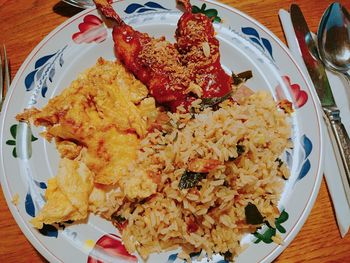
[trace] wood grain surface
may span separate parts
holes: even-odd
[[[0,44],[5,43],[11,66],[12,79],[22,63],[36,45],[49,33],[80,10],[55,0],[0,0]],[[323,179],[318,197],[307,221],[294,240],[275,261],[277,262],[350,262],[350,234],[341,240],[327,187]],[[221,0],[221,2],[236,8],[244,12],[257,20],[268,28],[279,38],[286,43],[277,12],[282,8],[288,10],[291,3],[297,3],[301,8],[312,31],[316,30],[322,14],[331,1],[325,0],[300,0],[296,1],[286,0]],[[24,236],[14,220],[7,206],[4,196],[1,191],[0,196],[0,262],[45,262],[45,259],[41,256]],[[350,0],[339,1],[350,10]]]

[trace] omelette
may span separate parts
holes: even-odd
[[[85,219],[90,211],[94,212],[101,211],[106,204],[108,193],[113,189],[117,189],[123,192],[126,197],[133,198],[148,196],[156,191],[156,185],[147,174],[141,172],[136,176],[140,177],[139,185],[128,185],[128,176],[133,176],[130,172],[130,167],[136,159],[140,141],[157,117],[158,113],[154,99],[148,96],[148,89],[131,74],[118,62],[112,62],[99,58],[95,66],[82,73],[60,94],[50,100],[46,106],[41,109],[31,108],[18,115],[17,120],[30,122],[37,126],[44,126],[46,130],[41,134],[49,141],[54,141],[61,158],[57,176],[49,180],[45,195],[47,202],[32,222],[35,227],[41,228],[44,223],[48,224],[70,220],[78,220]],[[151,189],[151,193],[140,193],[140,197],[134,190],[144,188]],[[148,186],[143,188],[142,183]]]
[[[60,161],[58,172],[56,176],[48,181],[48,187],[45,193],[46,203],[39,213],[31,222],[36,228],[41,229],[44,223],[47,224],[71,220],[78,220],[85,219],[88,214],[89,197],[93,187],[93,177],[92,172],[88,169],[84,163],[65,158]]]

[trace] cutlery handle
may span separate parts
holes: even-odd
[[[346,194],[349,206],[350,206],[350,140],[347,132],[343,124],[342,124],[338,109],[330,109],[324,108],[324,110],[327,127],[329,131],[332,142],[333,147],[342,179],[344,190]]]

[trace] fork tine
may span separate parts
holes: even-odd
[[[1,109],[2,104],[4,89],[4,77],[3,72],[2,57],[2,53],[0,50],[0,90],[1,88],[0,93],[0,111]]]
[[[9,89],[10,85],[10,79],[9,62],[7,57],[7,53],[6,50],[5,45],[3,45],[4,59],[4,81],[6,84],[6,93]],[[4,91],[4,95],[5,97],[5,93]]]

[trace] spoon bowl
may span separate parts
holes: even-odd
[[[335,2],[330,5],[324,13],[321,19],[317,34],[318,42],[318,46],[320,58],[328,69],[345,75],[350,83],[350,77],[348,72],[350,69],[350,16],[347,10],[339,3]]]
[[[92,1],[94,0],[62,0],[62,2],[64,2],[70,5],[80,8],[85,9],[90,8],[95,6],[94,2]]]

